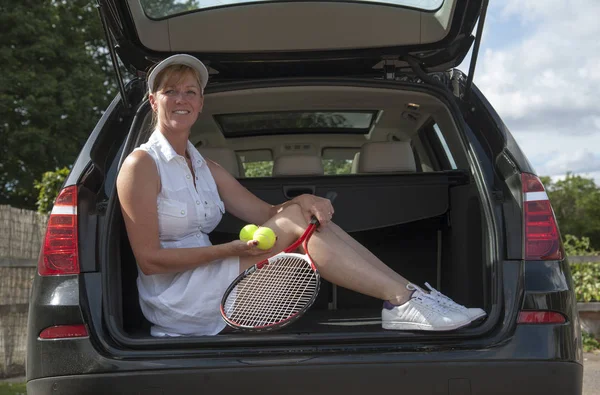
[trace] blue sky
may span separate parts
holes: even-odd
[[[600,16],[600,0],[491,0],[485,24],[474,80],[501,116],[532,163],[538,174],[560,178],[568,171],[594,178],[600,186],[600,24],[596,21]],[[458,68],[467,73],[470,56]]]

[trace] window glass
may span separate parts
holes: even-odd
[[[322,161],[325,175],[338,175],[351,174],[352,165],[356,154],[360,150],[353,148],[328,148],[323,150],[322,155]]]
[[[244,175],[246,178],[265,177],[271,177],[273,170],[273,162],[271,150],[254,150],[252,151],[242,151],[237,153],[244,168]]]
[[[151,18],[162,18],[182,13],[217,7],[232,5],[241,5],[250,3],[273,2],[273,0],[180,0],[140,0],[143,9],[147,16]],[[388,0],[366,1],[348,0],[360,3],[373,2],[412,8],[427,11],[433,11],[440,8],[445,0]]]
[[[443,148],[451,167],[451,169],[457,169],[457,166],[448,146],[446,141],[441,132],[438,125],[434,124],[433,128]]]
[[[329,133],[340,133],[363,134],[368,133],[375,118],[376,111],[345,111],[325,112],[287,111],[284,112],[246,113],[232,114],[221,114],[214,117],[226,138],[230,138],[261,135],[286,134]]]

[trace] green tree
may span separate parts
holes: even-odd
[[[34,181],[34,187],[39,191],[37,200],[38,212],[44,214],[50,212],[61,188],[70,172],[69,168],[65,167],[53,172],[50,171],[43,174],[41,181]]]
[[[273,167],[273,161],[258,161],[254,162],[244,163],[244,169],[245,177],[251,178],[254,177],[269,177],[272,175]]]
[[[196,9],[200,6],[197,0],[168,0],[170,1],[162,0],[141,0],[142,7],[147,15],[152,18],[163,18],[168,15],[172,15]]]
[[[545,186],[554,210],[563,238],[567,235],[573,235],[579,238],[586,237],[590,239],[590,247],[596,250],[600,250],[600,189],[595,183],[593,179],[567,173],[565,179],[553,182],[547,177],[542,177],[542,181]]]
[[[16,207],[34,209],[37,198],[33,182],[50,169],[59,169],[72,164],[86,139],[109,102],[116,93],[112,68],[105,45],[101,23],[93,0],[71,0],[62,2],[50,0],[3,0],[0,9],[0,23],[4,32],[0,37],[0,63],[3,69],[0,78],[0,204],[9,204]]]
[[[598,255],[598,252],[592,248],[591,243],[589,238],[585,237],[580,238],[570,234],[566,234],[563,238],[564,238],[564,246],[566,254],[570,256],[585,256]]]
[[[329,159],[323,160],[324,168],[324,175],[334,175],[351,174],[352,160]]]

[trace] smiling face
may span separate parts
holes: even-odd
[[[186,66],[176,65],[165,69],[157,76],[154,89],[149,96],[149,100],[153,110],[157,117],[157,122],[161,129],[165,131],[172,130],[183,130],[188,131],[196,121],[198,114],[202,111],[204,99],[198,75],[195,70]]]

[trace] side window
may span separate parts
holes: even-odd
[[[244,169],[245,178],[266,177],[271,177],[273,170],[273,156],[271,150],[253,150],[251,151],[239,151],[237,152]]]
[[[432,121],[423,126],[419,132],[419,138],[423,146],[423,149],[430,166],[435,171],[452,170],[457,168],[455,161],[444,137],[443,133],[437,124]]]
[[[338,175],[351,174],[352,166],[355,156],[360,150],[353,148],[348,149],[346,148],[326,148],[322,150],[322,161],[324,169],[324,175]]]
[[[439,127],[436,123],[435,125],[434,123],[433,128],[440,142],[445,153],[451,168],[452,169],[457,169],[457,166],[452,155],[445,139],[443,136]]]

